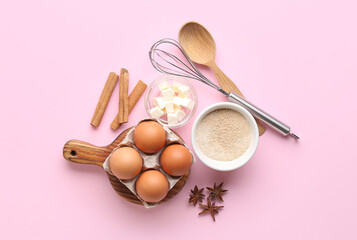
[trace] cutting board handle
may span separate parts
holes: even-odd
[[[65,159],[73,162],[85,164],[94,164],[103,167],[103,164],[109,154],[110,154],[111,150],[106,147],[99,147],[82,141],[76,140],[69,140],[64,146],[63,151],[63,155]]]

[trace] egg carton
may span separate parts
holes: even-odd
[[[104,170],[110,174],[114,175],[110,169],[109,159],[114,151],[118,148],[126,146],[131,147],[137,150],[140,154],[143,159],[143,166],[142,170],[140,174],[134,178],[129,180],[123,180],[119,179],[119,181],[127,187],[143,204],[146,208],[150,208],[154,207],[159,203],[153,203],[147,202],[140,198],[136,192],[135,185],[137,180],[141,173],[149,169],[154,169],[159,171],[164,174],[167,179],[169,183],[169,190],[171,190],[175,185],[182,177],[175,177],[171,176],[162,170],[160,163],[160,156],[163,150],[169,145],[176,143],[180,144],[186,147],[190,152],[192,156],[193,164],[195,161],[194,155],[182,139],[181,139],[171,130],[168,127],[164,126],[154,118],[148,118],[142,120],[136,125],[128,132],[126,137],[118,145],[106,159],[103,165]],[[145,153],[138,149],[134,143],[133,137],[135,128],[139,124],[144,121],[154,121],[159,123],[163,127],[166,132],[166,141],[165,145],[162,149],[157,152],[153,154],[149,154]]]

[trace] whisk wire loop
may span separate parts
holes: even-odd
[[[176,40],[168,38],[164,38],[156,42],[151,48],[149,52],[149,56],[152,64],[156,70],[163,73],[194,79],[204,83],[228,96],[229,94],[222,89],[216,85],[202,74],[191,60],[186,52]],[[187,62],[187,64],[178,57],[160,48],[165,44],[170,44],[177,48],[183,56]]]

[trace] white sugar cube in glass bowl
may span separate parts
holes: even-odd
[[[177,128],[186,124],[192,117],[196,111],[197,103],[197,95],[193,85],[189,81],[182,77],[169,75],[162,75],[153,81],[148,88],[145,95],[145,108],[149,116],[157,119],[161,123],[171,128]]]

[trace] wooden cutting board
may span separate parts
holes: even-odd
[[[63,155],[65,159],[76,163],[87,164],[92,164],[97,165],[103,168],[103,164],[106,159],[110,154],[126,136],[129,131],[132,127],[123,131],[110,145],[102,147],[96,146],[82,141],[76,140],[71,140],[67,142],[64,146],[63,151]],[[122,197],[126,200],[133,203],[143,205],[141,201],[123,184],[119,180],[119,179],[112,175],[108,173],[107,174],[110,182],[114,190]],[[189,171],[176,183],[174,187],[170,190],[165,198],[159,202],[159,204],[167,201],[175,196],[184,186],[189,176]]]

